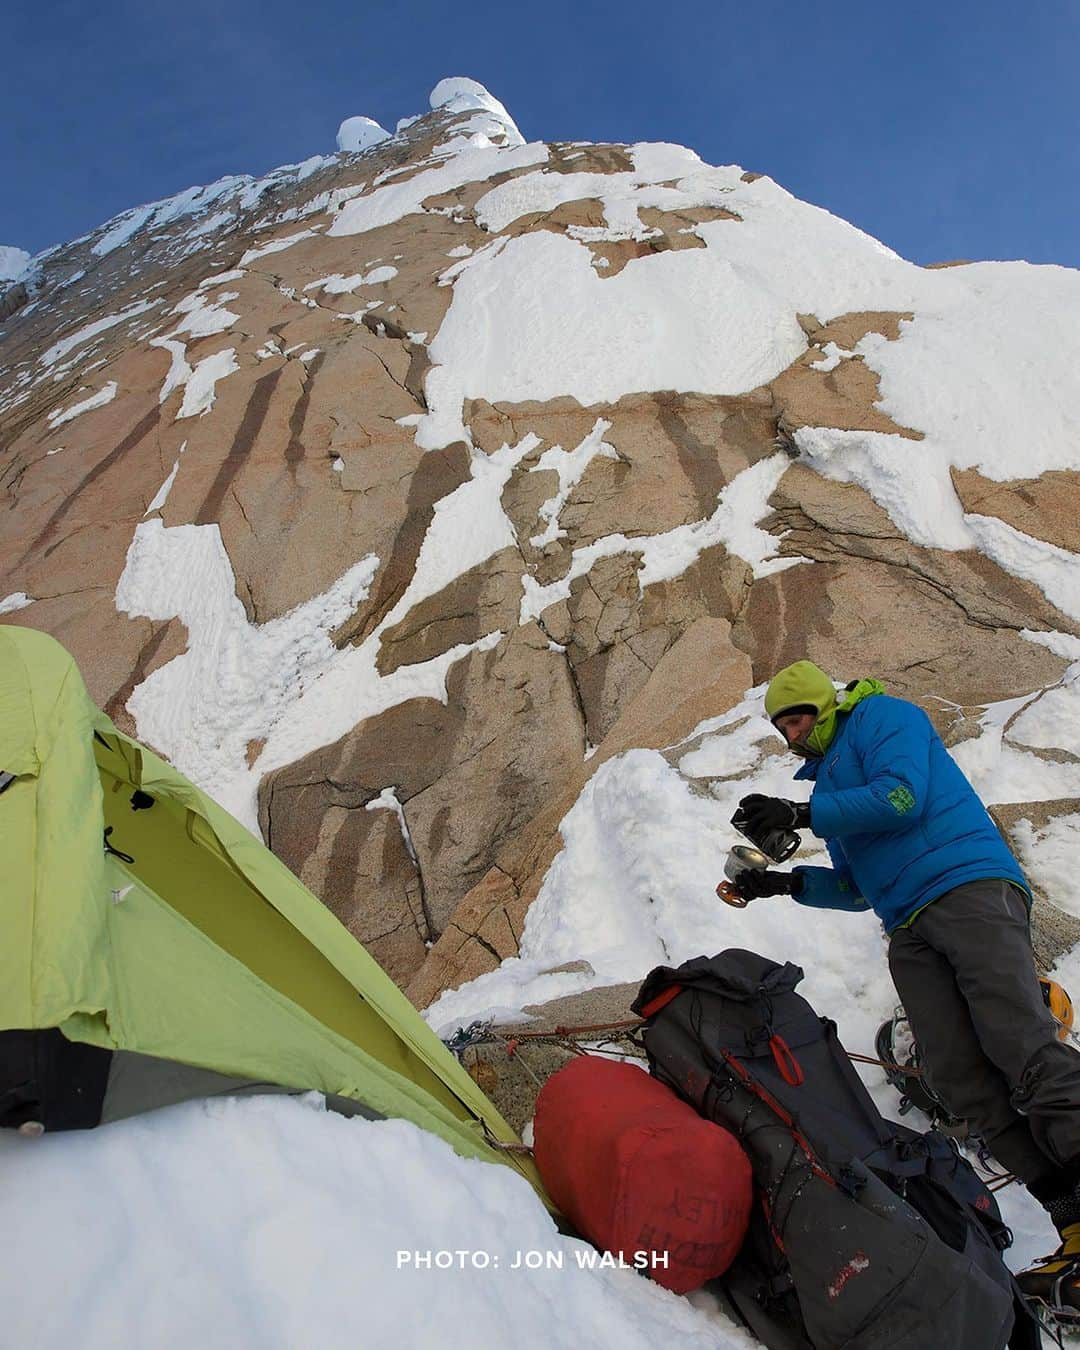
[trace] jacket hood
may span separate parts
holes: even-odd
[[[820,716],[836,703],[836,692],[833,682],[827,674],[811,661],[803,660],[790,665],[779,672],[768,685],[765,697],[765,711],[772,721],[784,712],[803,705],[812,705]]]
[[[781,670],[769,684],[765,698],[765,710],[774,724],[777,717],[794,708],[810,706],[818,711],[815,724],[803,744],[791,747],[795,752],[809,758],[821,758],[835,737],[839,714],[846,714],[867,697],[886,692],[884,684],[875,678],[866,678],[853,682],[838,696],[831,678],[812,662],[804,659]]]

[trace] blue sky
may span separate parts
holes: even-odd
[[[0,119],[0,242],[35,251],[81,234],[123,209],[232,172],[257,172],[333,149],[337,124],[348,115],[364,113],[387,125],[427,107],[427,93],[446,74],[477,78],[504,101],[528,139],[670,140],[691,146],[710,163],[741,163],[862,227],[915,261],[1016,257],[1080,267],[1080,4],[1075,0],[942,0],[797,2],[793,0],[635,0],[489,4],[419,0],[40,0],[17,0],[1,25],[6,52]]]

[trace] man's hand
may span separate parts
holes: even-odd
[[[764,834],[772,830],[791,830],[811,827],[809,802],[798,802],[757,794],[750,794],[739,801],[739,812],[744,817],[746,832],[752,836]]]
[[[748,901],[759,898],[783,894],[796,894],[801,888],[798,883],[802,880],[797,874],[764,869],[748,868],[740,874],[732,884],[734,888],[742,898]]]

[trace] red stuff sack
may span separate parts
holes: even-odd
[[[752,1182],[750,1161],[732,1134],[702,1117],[664,1085],[631,1064],[582,1055],[551,1076],[538,1096],[534,1124],[534,1158],[551,1199],[585,1237],[627,1264],[645,1270],[655,1282],[676,1293],[686,1293],[728,1270],[744,1239],[750,1215]]]

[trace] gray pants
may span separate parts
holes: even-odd
[[[984,1140],[999,1162],[1028,1183],[1080,1160],[1080,1053],[1057,1038],[1058,1025],[1043,1002],[1031,950],[1028,905],[1016,888],[1001,879],[969,882],[946,893],[916,917],[912,925],[890,935],[889,968],[921,1052],[928,1081],[952,1114],[965,1120]]]

